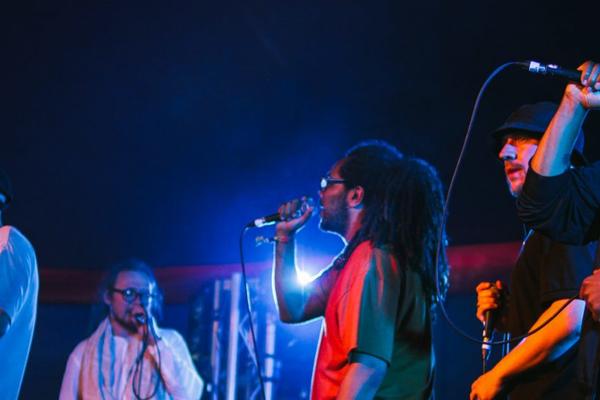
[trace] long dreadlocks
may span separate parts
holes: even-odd
[[[389,246],[403,264],[420,274],[425,291],[428,295],[432,305],[437,303],[435,277],[435,259],[443,213],[443,192],[441,182],[435,169],[424,160],[404,156],[394,147],[384,141],[367,141],[359,144],[348,151],[340,167],[340,176],[346,180],[346,187],[362,186],[364,190],[364,211],[361,228],[355,240],[370,240],[375,247]],[[439,273],[441,296],[444,297],[448,286],[448,269],[445,251],[445,233],[441,236],[443,241],[438,268]]]

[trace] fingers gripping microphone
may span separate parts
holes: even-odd
[[[560,77],[574,82],[580,82],[581,76],[581,72],[576,70],[571,70],[563,68],[553,64],[543,64],[536,61],[528,61],[517,63],[522,67],[535,74]]]
[[[247,225],[248,228],[258,227],[258,228],[270,225],[282,221],[281,215],[278,213],[274,213],[254,220]],[[304,214],[308,209],[310,207],[314,207],[314,200],[309,197],[303,197],[301,201],[301,205],[292,216],[292,218],[298,218]]]

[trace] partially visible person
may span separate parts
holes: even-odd
[[[561,308],[567,306],[548,325],[538,332],[512,345],[510,352],[489,371],[480,377],[472,384],[470,399],[487,400],[497,398],[506,393],[512,399],[581,399],[577,377],[577,353],[582,317],[585,308],[584,301],[578,300],[568,303],[570,298],[577,295],[579,286],[586,275],[591,271],[593,263],[593,248],[584,246],[571,246],[558,243],[535,231],[529,231],[524,239],[522,248],[512,273],[509,295],[500,283],[481,282],[477,287],[477,318],[483,321],[485,312],[497,310],[500,314],[497,330],[510,333],[514,337],[520,336],[540,326]],[[510,115],[503,125],[493,132],[498,158],[502,161],[510,195],[516,198],[522,190],[530,161],[537,148],[539,141],[557,108],[556,104],[548,102],[523,105]],[[583,131],[571,158],[574,165],[583,163]]]
[[[24,235],[14,227],[2,224],[1,219],[3,213],[11,202],[13,197],[12,186],[6,173],[0,169],[0,344],[0,397],[4,399],[17,399],[20,390],[31,345],[35,325],[39,282],[36,257],[33,247]]]
[[[203,381],[196,371],[186,344],[181,335],[176,330],[159,328],[156,322],[162,311],[162,296],[151,268],[140,260],[130,260],[113,266],[101,285],[98,293],[105,306],[106,316],[91,336],[78,344],[69,357],[60,392],[60,400],[81,399],[118,399],[122,400],[137,399],[199,399],[203,390]]]
[[[521,195],[517,203],[520,217],[527,225],[555,239],[566,243],[579,244],[597,240],[600,236],[600,161],[585,167],[569,168],[569,156],[588,111],[600,108],[600,65],[589,61],[578,67],[582,72],[582,82],[578,84],[572,83],[567,86],[559,107],[539,144],[539,149],[531,161],[531,166]]]
[[[346,246],[341,255],[309,284],[299,286],[296,274],[295,255],[295,236],[312,214],[310,206],[301,217],[295,215],[301,201],[292,201],[282,205],[278,211],[284,220],[276,225],[275,263],[273,272],[274,288],[280,317],[283,322],[297,323],[320,317],[324,318],[319,348],[314,367],[311,398],[315,400],[345,399],[428,399],[433,397],[434,359],[432,344],[432,308],[436,302],[435,258],[442,217],[443,195],[442,185],[434,168],[422,160],[405,157],[394,147],[382,141],[368,141],[351,148],[342,159],[338,160],[321,181],[320,200],[320,229],[340,236]],[[442,243],[440,251],[439,277],[442,297],[445,293],[447,278],[445,248]]]
[[[577,69],[581,72],[581,82],[568,84],[558,109],[540,142],[538,150],[532,160],[523,190],[517,202],[520,217],[524,223],[556,240],[566,243],[577,244],[587,243],[600,239],[600,162],[577,168],[570,168],[568,157],[578,136],[579,131],[587,115],[590,110],[600,109],[600,64],[588,60]],[[580,351],[579,374],[581,388],[586,392],[586,398],[595,398],[598,392],[600,365],[600,325],[592,321],[586,321],[582,329],[582,340],[587,348],[595,348],[584,352]],[[593,317],[598,320],[600,316],[600,274],[594,273],[584,280],[580,290],[580,297],[584,300]],[[600,251],[597,251],[594,266],[600,268]]]

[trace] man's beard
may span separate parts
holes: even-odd
[[[348,214],[348,210],[344,204],[342,200],[338,203],[336,202],[333,206],[328,209],[323,208],[322,216],[320,220],[319,227],[322,231],[336,233],[343,236],[347,230]]]
[[[136,323],[131,319],[124,318],[126,319],[124,319],[120,317],[114,313],[111,313],[111,315],[112,319],[129,332],[133,334],[137,332],[138,331],[138,327]]]

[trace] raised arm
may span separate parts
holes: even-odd
[[[531,166],[535,172],[543,176],[554,176],[562,173],[570,166],[570,156],[580,128],[586,116],[588,110],[600,108],[600,65],[588,60],[577,69],[582,72],[580,85],[572,83],[567,86],[559,107],[539,144],[538,149],[531,162]]]
[[[600,169],[596,166],[569,169],[571,153],[579,131],[588,110],[600,108],[600,79],[600,64],[586,62],[579,68],[582,72],[582,84],[568,84],[560,105],[545,133],[533,158],[522,192],[517,201],[517,207],[520,219],[529,227],[561,242],[573,244],[583,244],[595,239],[600,228],[600,221],[597,217],[600,206],[600,186],[598,179]]]
[[[313,208],[309,207],[299,218],[291,218],[300,206],[300,200],[294,200],[283,205],[278,209],[283,221],[277,224],[276,229],[277,242],[275,248],[273,275],[273,288],[280,318],[284,322],[302,322],[323,315],[326,303],[327,290],[323,290],[322,279],[319,278],[306,285],[300,285],[298,281],[295,259],[296,255],[295,236],[308,220],[312,214]],[[329,272],[325,272],[320,278],[324,278]]]

